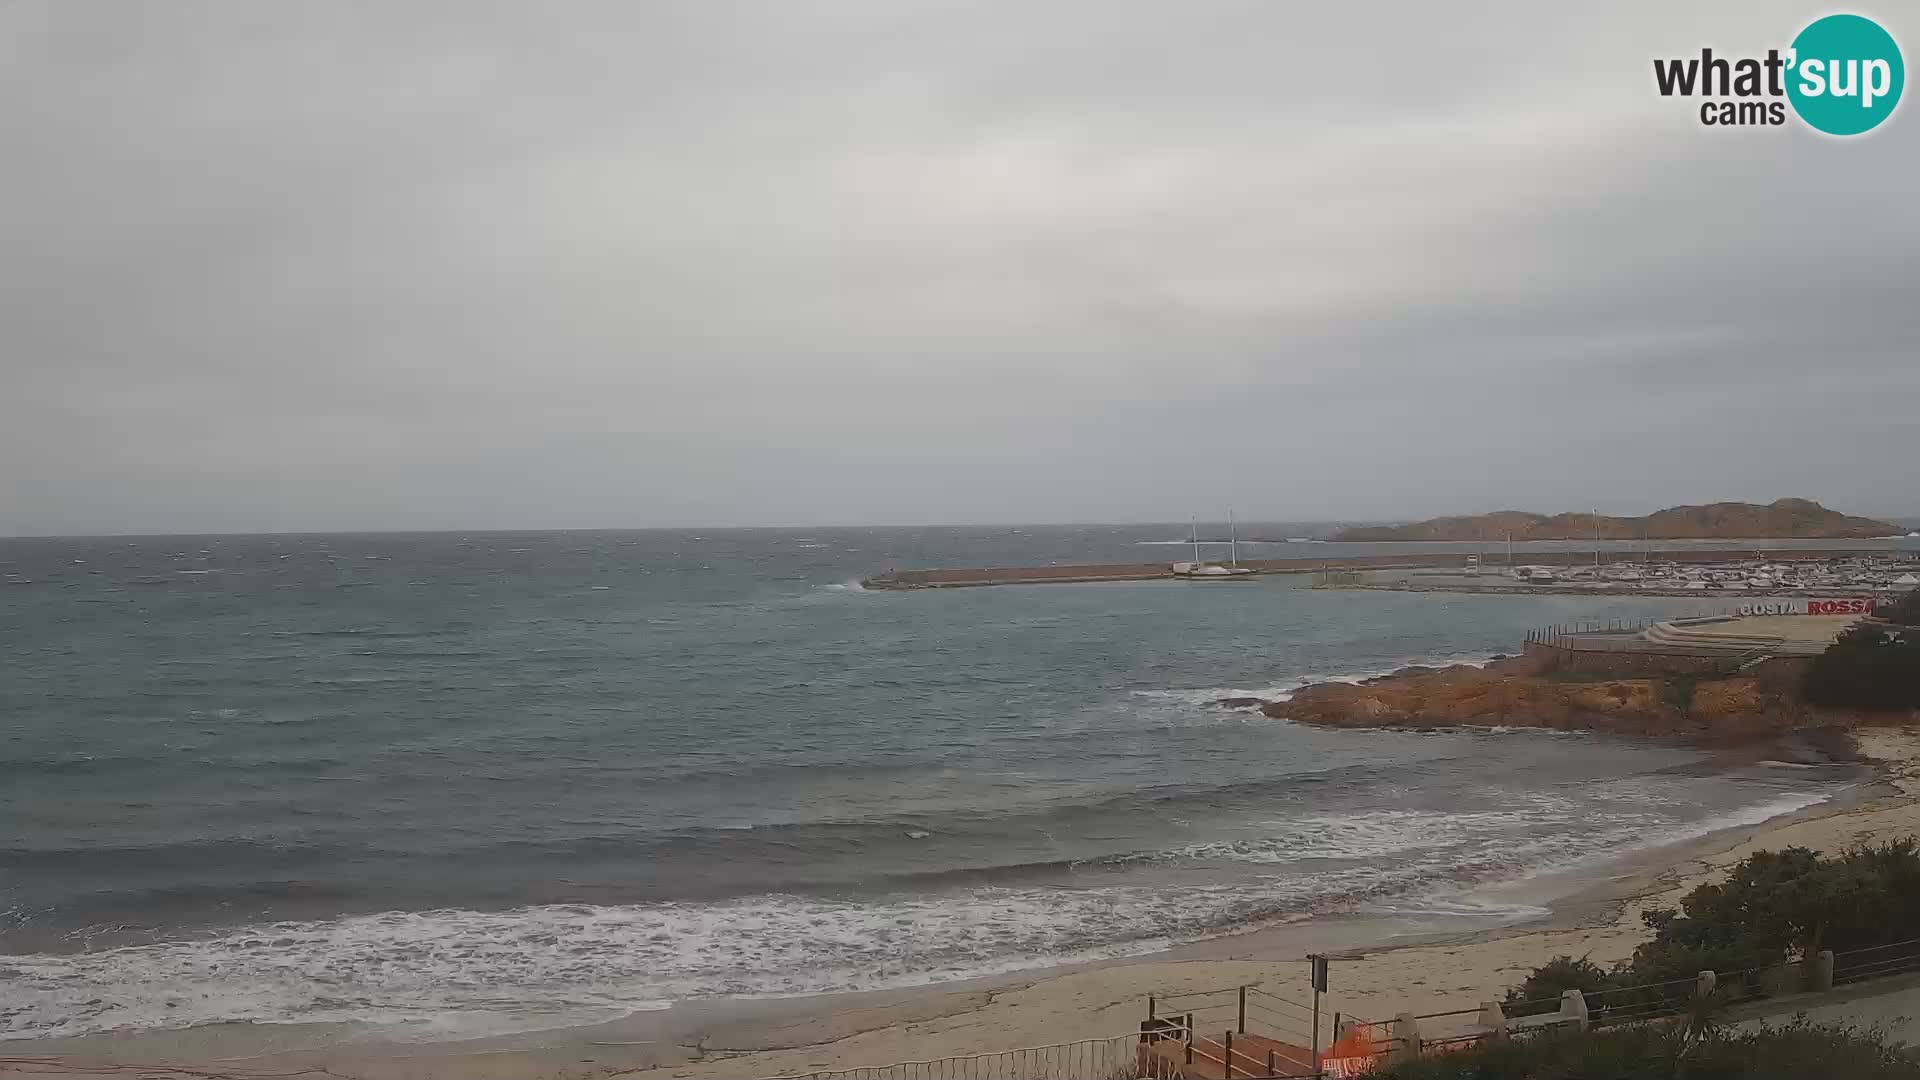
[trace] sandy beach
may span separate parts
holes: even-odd
[[[329,1025],[218,1025],[63,1041],[21,1041],[0,1046],[0,1078],[137,1074],[153,1078],[330,1076],[389,1080],[566,1077],[750,1078],[996,1051],[1123,1034],[1137,1027],[1148,994],[1177,995],[1247,984],[1302,998],[1308,952],[1334,955],[1326,1012],[1371,1018],[1463,1008],[1500,996],[1534,966],[1558,954],[1585,956],[1605,965],[1625,957],[1647,936],[1639,915],[1650,907],[1665,907],[1754,851],[1797,845],[1830,852],[1858,842],[1920,833],[1920,729],[1871,729],[1856,734],[1860,755],[1874,764],[1878,776],[1833,801],[1764,823],[1642,853],[1596,872],[1511,882],[1480,891],[1490,900],[1511,903],[1543,902],[1552,914],[1516,927],[1448,934],[1415,920],[1330,916],[1181,946],[1155,956],[903,990],[768,1001],[696,1002],[600,1025],[459,1042],[393,1042]]]

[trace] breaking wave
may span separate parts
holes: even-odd
[[[1276,701],[1288,700],[1295,692],[1309,685],[1332,682],[1360,683],[1394,674],[1409,667],[1486,666],[1506,654],[1459,653],[1409,657],[1372,669],[1349,672],[1307,672],[1294,677],[1292,681],[1251,688],[1235,687],[1216,687],[1181,689],[1135,690],[1135,696],[1150,700],[1189,705],[1210,705],[1227,698],[1255,697]]]
[[[976,887],[851,899],[769,894],[710,903],[556,904],[493,912],[448,909],[272,923],[179,940],[79,953],[0,956],[0,977],[13,991],[0,1002],[0,1038],[64,1037],[215,1021],[330,1022],[377,1025],[400,1037],[466,1037],[601,1021],[691,997],[780,995],[882,989],[1141,953],[1267,921],[1343,909],[1511,924],[1544,913],[1533,906],[1478,902],[1462,891],[1476,884],[1681,841],[1808,808],[1831,796],[1797,789],[1693,824],[1675,825],[1633,810],[1542,832],[1567,810],[1549,796],[1533,807],[1465,814],[1393,810],[1250,824],[1261,838],[1194,845],[1141,857],[1159,861],[1207,860],[1288,868],[1288,873],[1215,880],[1083,886]]]

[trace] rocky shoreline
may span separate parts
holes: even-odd
[[[1269,717],[1325,727],[1421,729],[1468,727],[1528,727],[1722,743],[1770,737],[1792,732],[1912,722],[1910,715],[1873,716],[1817,709],[1798,699],[1793,690],[1751,676],[1699,677],[1676,675],[1619,678],[1560,671],[1535,657],[1500,658],[1485,666],[1457,665],[1439,669],[1414,667],[1362,682],[1329,682],[1303,687],[1284,700],[1227,697],[1217,703],[1223,707],[1257,708]]]

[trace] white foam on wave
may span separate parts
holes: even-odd
[[[1310,860],[1350,860],[1362,866],[1392,866],[1396,874],[1437,887],[1375,891],[1360,907],[1369,914],[1480,915],[1507,921],[1523,921],[1547,913],[1535,905],[1471,896],[1466,889],[1497,883],[1513,884],[1552,874],[1584,869],[1733,829],[1754,826],[1825,803],[1843,789],[1783,789],[1767,798],[1694,821],[1679,821],[1653,807],[1685,805],[1678,798],[1632,799],[1629,793],[1642,786],[1629,778],[1581,787],[1574,795],[1538,791],[1506,809],[1461,813],[1426,810],[1381,810],[1349,815],[1315,815],[1268,823],[1257,838],[1198,844],[1167,853],[1167,857],[1296,866]]]
[[[499,912],[456,910],[397,912],[257,926],[197,938],[78,953],[0,956],[0,1039],[66,1037],[213,1022],[326,1022],[381,1026],[386,1037],[445,1039],[597,1022],[687,998],[776,996],[895,988],[1158,951],[1177,941],[1208,938],[1257,922],[1297,918],[1363,897],[1420,887],[1433,870],[1378,862],[1236,880],[1078,887],[979,888],[955,893],[848,899],[770,895],[703,904],[546,905]]]
[[[549,905],[499,912],[456,910],[397,912],[251,927],[199,938],[83,953],[0,956],[0,1038],[64,1037],[221,1021],[381,1024],[397,1037],[464,1037],[596,1022],[688,997],[783,995],[890,988],[1165,948],[1169,932],[1191,936],[1254,914],[1272,894],[1246,895],[1237,889],[1116,887],[1095,889],[984,889],[959,894],[858,901],[769,895],[711,904]],[[1302,880],[1282,891],[1306,899],[1314,885]]]
[[[1086,888],[979,889],[957,894],[853,900],[765,896],[709,904],[549,905],[498,912],[455,910],[400,912],[258,926],[199,938],[91,952],[0,957],[0,1038],[64,1037],[221,1021],[344,1023],[381,1026],[388,1036],[445,1039],[590,1023],[699,996],[772,996],[894,988],[1159,950],[1174,941],[1208,937],[1284,911],[1296,915],[1358,903],[1373,914],[1520,922],[1545,913],[1530,905],[1478,900],[1457,889],[1473,880],[1512,880],[1767,820],[1821,803],[1831,792],[1796,790],[1690,824],[1628,811],[1589,817],[1568,829],[1570,799],[1545,795],[1524,806],[1474,813],[1392,810],[1251,824],[1262,839],[1194,845],[1165,857],[1289,865],[1290,873],[1235,882]],[[1310,860],[1348,860],[1350,865],[1309,873]]]
[[[1365,905],[1365,910],[1371,914],[1407,917],[1460,919],[1465,918],[1489,920],[1496,925],[1507,926],[1551,916],[1552,909],[1538,905],[1521,903],[1503,903],[1476,897],[1466,893],[1455,893],[1384,900]]]
[[[1828,802],[1844,789],[1785,792],[1771,799],[1740,808],[1697,822],[1671,828],[1650,843],[1639,845],[1643,848],[1660,847],[1700,838],[1726,830],[1757,825]]]
[[[1237,697],[1256,697],[1271,701],[1286,701],[1301,688],[1319,683],[1334,682],[1359,683],[1391,674],[1406,665],[1397,666],[1368,672],[1329,674],[1316,673],[1298,676],[1294,681],[1253,688],[1231,687],[1214,687],[1183,689],[1160,689],[1135,691],[1136,697],[1182,705],[1210,705],[1224,698]]]
[[[1631,825],[1631,816],[1592,831],[1582,842],[1565,844],[1559,851],[1533,851],[1522,872],[1508,877],[1505,884],[1515,884],[1550,875],[1586,869],[1739,828],[1756,826],[1828,802],[1845,788],[1782,791],[1775,796],[1696,821],[1675,823],[1669,820],[1643,826]]]
[[[1252,826],[1263,833],[1257,838],[1216,841],[1187,846],[1167,854],[1182,858],[1214,858],[1253,863],[1291,863],[1312,859],[1378,859],[1437,849],[1457,850],[1476,843],[1492,845],[1513,836],[1521,830],[1553,821],[1556,810],[1516,809],[1454,813],[1428,810],[1379,810],[1346,815],[1310,815]]]
[[[1387,676],[1413,666],[1439,668],[1453,666],[1484,667],[1494,662],[1496,654],[1478,653],[1455,653],[1406,658],[1378,668],[1354,672],[1311,672],[1295,675],[1288,681],[1257,688],[1225,687],[1149,689],[1133,691],[1136,697],[1179,704],[1210,705],[1224,698],[1237,697],[1256,697],[1271,701],[1289,701],[1293,694],[1308,686],[1322,683],[1341,682],[1356,684]]]
[[[1271,919],[1338,909],[1423,918],[1520,922],[1544,914],[1537,906],[1469,896],[1479,883],[1512,881],[1762,822],[1827,801],[1835,788],[1774,788],[1761,800],[1692,822],[1677,822],[1666,801],[1645,799],[1657,781],[1622,778],[1569,790],[1514,793],[1497,808],[1466,812],[1392,807],[1350,814],[1315,814],[1241,824],[1238,838],[1188,845],[1151,860],[1250,864],[1234,879],[1159,872],[1093,887],[981,888],[952,893],[845,899],[772,895],[708,903],[537,906],[498,912],[459,910],[394,912],[249,927],[195,938],[81,953],[0,956],[0,1038],[62,1037],[220,1021],[331,1022],[381,1026],[386,1036],[445,1039],[590,1023],[692,997],[758,997],[893,988],[1148,952]]]

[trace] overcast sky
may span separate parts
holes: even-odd
[[[1823,5],[1511,5],[1465,19],[1431,4],[826,2],[126,3],[20,0],[0,13],[0,533],[1130,520],[1398,518],[1505,507],[1643,512],[1669,503],[1804,495],[1859,514],[1920,514],[1920,168],[1920,118],[1912,101],[1873,135],[1836,141],[1800,128],[1703,129],[1694,104],[1656,96],[1651,58],[1784,47]],[[1920,14],[1889,4],[1878,13],[1914,62]]]

